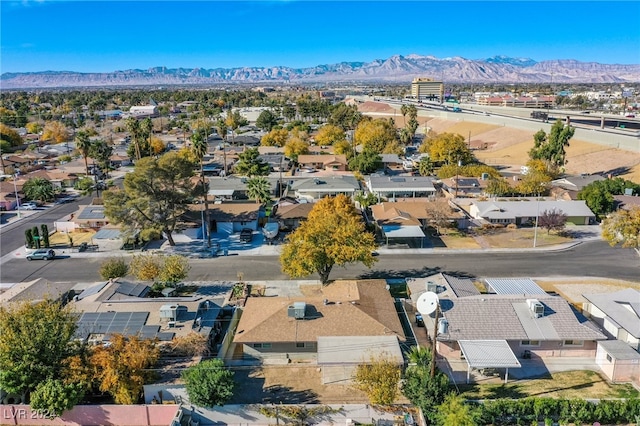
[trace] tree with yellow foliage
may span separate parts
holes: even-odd
[[[296,163],[299,155],[309,154],[309,144],[305,141],[298,137],[291,137],[287,142],[284,149],[285,156]]]
[[[159,349],[153,340],[141,339],[136,336],[125,336],[113,333],[110,337],[110,346],[97,346],[93,351],[90,362],[95,370],[95,376],[101,391],[110,393],[117,404],[131,405],[137,403],[142,395],[143,386],[150,377],[149,368],[155,364],[159,357]]]
[[[624,247],[629,248],[640,249],[640,207],[635,206],[629,210],[619,210],[613,213],[603,221],[602,227],[603,229],[603,238],[612,246],[620,244]]]
[[[42,140],[52,140],[57,143],[66,142],[70,137],[69,131],[66,126],[62,123],[58,121],[50,121],[45,124],[43,131]]]
[[[315,140],[318,145],[333,145],[338,142],[346,140],[346,135],[344,131],[339,127],[335,125],[330,124],[326,124],[319,129],[317,135],[315,136]]]
[[[377,260],[372,254],[376,247],[374,235],[366,231],[361,215],[354,206],[350,198],[344,195],[339,195],[333,198],[327,197],[316,203],[305,221],[292,233],[287,238],[280,259],[282,270],[292,278],[307,276],[313,273],[318,273],[323,284],[327,284],[332,269],[335,265],[342,266],[352,263],[360,262],[370,268]]]
[[[150,149],[152,154],[154,155],[158,155],[164,152],[166,148],[165,143],[159,138],[155,136],[151,137],[150,145]]]
[[[442,133],[428,140],[428,142],[421,145],[419,152],[428,153],[431,160],[436,163],[455,164],[460,163],[463,165],[473,161],[473,156],[463,136],[458,134],[450,133]]]
[[[387,145],[396,141],[397,139],[397,133],[395,127],[390,120],[380,119],[362,119],[355,130],[354,137],[356,144],[371,148],[375,153],[382,153]]]
[[[285,129],[272,129],[269,133],[265,134],[261,139],[261,146],[269,146],[284,147],[289,137],[289,132]]]
[[[372,405],[392,405],[399,393],[399,383],[401,376],[401,369],[399,365],[391,360],[387,355],[384,354],[377,357],[372,357],[368,363],[361,364],[356,367],[354,378],[355,388],[364,392]]]

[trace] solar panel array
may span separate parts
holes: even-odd
[[[102,282],[87,288],[81,292],[78,296],[78,300],[80,300],[98,293],[99,292],[109,283],[107,282]]]
[[[141,284],[137,284],[126,282],[122,282],[117,286],[116,292],[124,295],[138,297],[143,297],[151,289],[147,285]]]
[[[105,219],[105,208],[103,207],[87,206],[84,210],[79,213],[78,219]]]
[[[149,326],[145,325],[147,319],[150,313],[146,312],[86,312],[79,318],[77,333],[79,337],[86,338],[91,334],[110,334],[137,335],[155,337],[160,330],[160,326]]]

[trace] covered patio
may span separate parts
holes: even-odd
[[[382,234],[385,239],[386,245],[389,245],[389,240],[410,239],[408,238],[415,239],[420,242],[420,248],[424,248],[424,239],[426,236],[421,226],[417,225],[385,224],[381,226]]]
[[[508,381],[509,368],[521,368],[520,363],[508,344],[506,340],[460,340],[458,342],[467,365],[467,372],[466,383],[469,383],[471,369],[491,369],[506,368],[504,383]]]

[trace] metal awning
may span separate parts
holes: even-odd
[[[212,189],[208,191],[208,195],[219,196],[232,196],[235,190],[231,189]]]
[[[468,365],[467,378],[467,383],[469,379],[470,368],[506,368],[505,383],[508,381],[508,368],[519,368],[521,365],[506,340],[458,340],[462,352]]]
[[[426,236],[420,226],[411,226],[389,225],[383,225],[382,228],[386,238],[422,238]]]

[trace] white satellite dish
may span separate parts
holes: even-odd
[[[421,294],[418,299],[416,305],[418,312],[423,315],[429,315],[434,312],[435,312],[438,306],[438,297],[436,293],[432,292],[426,292]]]

